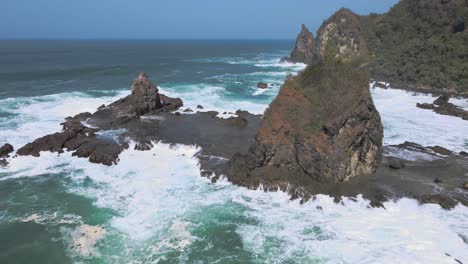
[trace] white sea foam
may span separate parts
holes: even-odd
[[[129,91],[111,92],[111,95],[97,98],[91,96],[85,93],[77,92],[32,97],[16,98],[11,98],[0,100],[0,109],[16,116],[12,119],[8,118],[1,120],[0,133],[0,143],[4,143],[8,141],[16,147],[21,146],[33,140],[39,136],[56,132],[61,130],[60,124],[67,116],[71,116],[83,112],[94,112],[100,105],[110,103],[128,94]]]
[[[467,111],[468,111],[468,99],[462,98],[450,98],[449,102],[454,104],[458,106]]]
[[[432,103],[435,99],[432,95],[417,94],[396,89],[388,89],[376,88],[371,90],[375,105],[380,113],[384,126],[385,144],[398,144],[408,140],[422,145],[429,146],[438,145],[456,151],[468,150],[468,122],[456,117],[440,115],[430,110],[422,109],[416,107],[416,103]]]
[[[265,93],[269,91],[269,89],[264,89],[256,88],[254,92],[253,93],[254,96],[260,95]]]
[[[289,201],[289,197],[283,193],[273,193],[246,192],[239,202],[252,209],[248,214],[259,222],[254,225],[241,225],[238,230],[243,238],[246,247],[260,256],[266,256],[265,262],[283,263],[292,262],[307,263],[311,262],[336,263],[454,263],[453,258],[447,256],[446,253],[464,262],[468,260],[467,246],[459,235],[468,235],[468,207],[459,206],[451,211],[445,211],[434,205],[419,206],[414,200],[404,199],[397,202],[384,203],[386,208],[369,208],[368,202],[360,198],[355,202],[346,199],[344,204],[334,204],[332,197],[320,196],[315,200],[302,205]]]
[[[122,153],[119,165],[108,167],[90,163],[84,159],[75,158],[65,154],[58,160],[52,153],[43,153],[37,163],[48,163],[48,168],[69,172],[70,178],[77,183],[70,191],[93,199],[96,206],[114,210],[118,214],[102,229],[111,234],[121,234],[122,243],[126,245],[128,251],[113,254],[123,254],[122,259],[131,259],[134,251],[146,247],[147,254],[160,254],[164,252],[187,252],[195,241],[203,241],[204,235],[192,233],[199,220],[194,212],[212,205],[219,205],[220,210],[232,203],[242,205],[246,210],[238,215],[239,219],[246,218],[251,220],[237,223],[236,233],[242,238],[244,249],[254,254],[263,262],[280,263],[289,262],[304,263],[316,261],[330,263],[453,263],[453,258],[468,262],[467,246],[461,237],[468,237],[468,208],[461,205],[450,211],[444,210],[437,205],[418,205],[416,201],[408,199],[385,203],[385,208],[370,208],[368,201],[358,197],[357,202],[345,199],[344,204],[335,204],[329,196],[319,196],[316,200],[301,204],[297,201],[291,201],[288,195],[282,192],[268,193],[233,186],[224,181],[214,184],[200,176],[197,160],[193,157],[200,149],[190,146],[172,146],[154,142],[155,147],[149,151],[135,151],[131,147]],[[23,172],[23,176],[29,173],[39,175],[44,172],[24,165],[28,163],[14,161],[12,166]],[[98,252],[94,247],[97,240],[91,239],[91,246],[85,249],[86,253]],[[79,183],[90,179],[94,182],[92,186]],[[27,157],[21,157],[15,160],[31,159]],[[98,240],[107,238],[100,236]]]
[[[252,101],[244,100],[235,100],[227,97],[228,92],[222,87],[220,87],[202,84],[194,85],[181,86],[173,88],[168,88],[160,87],[161,94],[162,93],[172,97],[179,97],[183,99],[184,103],[184,108],[189,108],[195,111],[207,112],[208,111],[216,111],[220,113],[219,117],[227,117],[233,115],[224,115],[221,113],[228,112],[234,113],[238,110],[244,110],[254,114],[263,114],[268,105],[265,103],[256,103]],[[197,109],[197,105],[203,105],[203,110]]]

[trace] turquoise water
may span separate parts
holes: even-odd
[[[462,239],[468,237],[468,208],[460,206],[448,212],[435,205],[421,206],[409,199],[385,203],[386,209],[369,207],[368,201],[360,198],[356,202],[346,199],[339,205],[327,196],[319,196],[314,200],[302,205],[280,192],[268,193],[236,187],[223,180],[215,184],[200,176],[197,160],[192,157],[199,149],[195,146],[173,146],[157,143],[151,151],[140,152],[130,149],[122,153],[120,163],[109,168],[63,154],[42,153],[40,158],[23,157],[12,160],[7,168],[0,169],[0,263],[416,263],[455,263],[446,253],[463,261],[468,261],[468,248]],[[282,83],[285,77],[302,69],[303,65],[276,63],[292,48],[293,42],[272,41],[200,42],[150,42],[42,41],[38,42],[0,42],[0,143],[10,142],[17,148],[37,137],[60,130],[59,124],[64,117],[85,111],[90,111],[126,95],[132,79],[141,71],[146,71],[165,93],[183,98],[187,107],[204,106],[206,111],[232,112],[239,109],[262,113],[278,91],[279,86],[273,86],[266,91],[255,88],[257,82]],[[431,112],[417,112],[415,101],[430,101],[430,96],[415,97],[400,91],[372,90],[385,124],[386,143],[396,143],[411,138],[456,149],[465,149],[467,125],[449,117],[434,116]],[[452,124],[449,133],[441,124]]]

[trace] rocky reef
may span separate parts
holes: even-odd
[[[423,109],[427,109],[432,110],[437,113],[442,115],[446,115],[458,117],[462,118],[464,120],[468,120],[468,111],[464,110],[461,108],[451,103],[449,103],[449,99],[450,99],[448,95],[442,95],[436,99],[432,104],[426,103],[417,103],[417,105],[416,106]]]
[[[59,132],[39,138],[32,142],[27,144],[19,149],[16,154],[22,156],[39,156],[41,151],[48,151],[62,153],[66,150],[71,151],[73,156],[88,158],[90,162],[108,165],[117,164],[119,153],[129,145],[124,142],[123,138],[119,141],[98,134],[104,130],[118,129],[133,120],[139,120],[141,116],[153,111],[168,111],[179,108],[182,104],[182,100],[177,98],[170,98],[164,95],[160,95],[156,86],[145,73],[141,73],[133,82],[131,88],[131,94],[107,106],[102,106],[93,114],[85,112],[72,117],[68,117],[63,124],[63,131]]]
[[[371,78],[392,83],[392,87],[397,87],[403,89],[442,94],[450,94],[468,97],[468,80],[466,75],[467,61],[465,57],[467,52],[468,32],[464,26],[468,17],[468,3],[464,0],[401,0],[388,12],[381,15],[373,14],[366,16],[360,16],[347,9],[341,9],[324,22],[317,32],[316,38],[304,41],[306,35],[310,38],[313,34],[305,34],[303,29],[297,40],[296,46],[288,60],[310,64],[318,57],[323,57],[323,51],[330,43],[335,44],[341,54],[358,54],[366,59],[366,68]]]
[[[141,73],[133,82],[131,86],[131,94],[112,103],[107,106],[103,105],[94,113],[83,112],[73,117],[67,117],[62,124],[62,131],[41,137],[19,148],[16,154],[20,156],[39,156],[41,152],[46,151],[61,153],[69,150],[75,157],[86,158],[91,162],[110,166],[118,162],[120,153],[129,146],[129,141],[134,141],[136,150],[144,151],[153,148],[152,142],[163,141],[168,143],[193,144],[203,147],[202,155],[211,155],[223,158],[230,158],[235,152],[247,150],[248,145],[258,126],[260,117],[241,111],[236,112],[237,116],[225,119],[217,118],[217,112],[194,113],[189,115],[182,115],[175,111],[184,105],[180,98],[172,98],[159,93],[157,87],[149,78],[147,74]],[[6,144],[1,150],[1,153],[12,152]],[[223,139],[228,136],[229,142]],[[225,144],[216,144],[223,141]],[[197,108],[202,109],[202,105]]]
[[[64,130],[40,138],[22,147],[12,157],[13,146],[7,144],[0,149],[1,156],[0,165],[5,165],[18,155],[39,156],[43,151],[62,152],[69,151],[76,157],[86,158],[91,162],[112,166],[119,162],[119,154],[130,146],[139,151],[151,150],[154,142],[200,146],[200,150],[195,156],[199,161],[202,174],[214,181],[226,175],[233,183],[254,188],[263,184],[266,190],[276,191],[278,186],[292,194],[291,199],[299,198],[305,201],[317,194],[326,194],[336,198],[337,203],[343,196],[352,197],[359,195],[370,200],[372,206],[381,206],[385,200],[411,196],[423,203],[438,203],[448,210],[460,202],[467,205],[468,201],[462,190],[467,186],[465,175],[468,171],[468,154],[462,152],[458,154],[437,146],[428,148],[412,143],[384,147],[382,152],[381,142],[382,132],[379,116],[370,99],[366,76],[360,61],[331,56],[332,61],[322,61],[294,78],[288,79],[277,97],[263,117],[238,110],[235,116],[223,119],[217,117],[217,112],[188,112],[181,114],[177,112],[183,101],[160,94],[147,75],[142,74],[133,82],[130,95],[106,106],[99,107],[95,113],[83,113],[67,118],[62,124]],[[398,153],[414,153],[420,159],[406,158]],[[382,155],[382,163],[377,163]]]

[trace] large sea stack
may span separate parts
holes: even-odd
[[[321,34],[328,35],[327,41],[320,42],[320,60],[314,64],[310,65],[296,77],[289,78],[282,87],[278,95],[266,111],[253,143],[248,153],[237,153],[228,165],[227,174],[229,180],[237,184],[254,188],[262,185],[268,189],[309,186],[314,183],[335,183],[347,180],[356,176],[368,176],[373,174],[381,158],[383,131],[380,116],[373,103],[369,90],[369,80],[359,55],[366,50],[365,43],[355,36],[356,27],[345,29],[340,26],[349,17],[336,17],[337,21],[333,26],[323,30]]]

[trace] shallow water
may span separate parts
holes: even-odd
[[[454,258],[468,263],[468,246],[462,239],[468,240],[468,208],[459,206],[449,212],[436,205],[418,205],[416,201],[408,199],[385,203],[385,208],[370,208],[368,202],[360,197],[356,202],[345,199],[343,204],[335,204],[331,198],[321,195],[315,200],[300,204],[281,192],[267,193],[236,187],[223,180],[215,184],[200,176],[197,160],[193,156],[199,149],[195,146],[171,146],[155,142],[155,148],[146,152],[134,151],[132,147],[121,154],[121,161],[117,166],[106,167],[64,154],[42,153],[40,158],[24,157],[13,159],[8,167],[0,170],[0,263],[279,263],[455,263]],[[59,123],[67,116],[94,109],[126,95],[132,78],[140,71],[147,71],[166,93],[183,98],[187,108],[202,104],[208,110],[231,112],[240,109],[262,114],[279,89],[276,85],[262,93],[255,86],[257,82],[281,83],[285,76],[302,69],[304,65],[278,64],[279,58],[287,54],[292,43],[284,42],[189,43],[145,42],[57,42],[23,43],[17,44],[1,43],[1,53],[9,56],[0,62],[0,102],[0,143],[9,142],[18,147],[40,136],[60,130]],[[439,145],[454,150],[468,150],[468,122],[416,108],[416,102],[432,102],[434,97],[378,88],[371,90],[375,103],[381,114],[385,129],[385,144],[397,144],[409,140],[425,145]],[[458,104],[467,104],[466,100],[458,100]]]

